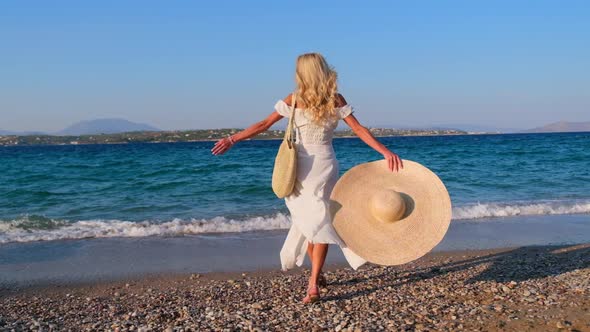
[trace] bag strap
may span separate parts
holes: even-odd
[[[295,115],[295,110],[296,94],[294,93],[292,94],[291,103],[291,115],[289,119],[288,125],[285,133],[284,140],[286,140],[290,142],[294,142],[293,133],[293,123]]]

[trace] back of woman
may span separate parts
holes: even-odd
[[[296,143],[303,145],[331,145],[334,129],[338,126],[338,121],[353,113],[352,109],[337,91],[337,73],[331,68],[320,54],[310,53],[298,57],[296,65],[296,78],[297,88],[294,93],[296,95],[294,125],[296,133]],[[279,101],[275,104],[275,110],[284,117],[292,117],[292,111],[293,93]]]
[[[332,119],[322,124],[315,123],[313,119],[313,111],[300,105],[296,102],[294,122],[294,126],[296,134],[296,143],[302,145],[331,145],[334,131],[338,125],[339,121],[354,112],[351,106],[347,105],[335,108],[336,118]],[[293,95],[289,95],[286,99],[277,101],[274,108],[281,115],[288,118],[292,116],[291,103]],[[339,94],[339,100],[343,99]]]
[[[383,155],[392,171],[401,166],[401,159],[376,140],[368,129],[359,124],[354,116],[352,108],[347,104],[343,96],[338,93],[336,72],[328,64],[322,55],[315,53],[302,54],[297,58],[295,79],[297,87],[294,92],[275,104],[275,111],[267,119],[216,143],[212,150],[213,154],[222,154],[238,141],[251,137],[269,129],[271,125],[284,117],[292,117],[296,135],[297,164],[294,190],[284,199],[290,213],[292,223],[280,253],[281,267],[283,271],[302,265],[306,254],[309,255],[312,265],[307,295],[302,301],[308,303],[319,299],[319,285],[325,286],[326,282],[321,273],[328,249],[328,244],[337,244],[341,249],[347,261],[355,270],[367,261],[356,254],[346,246],[333,227],[330,203],[330,195],[338,179],[339,167],[332,144],[333,134],[340,120],[344,120],[358,137]]]

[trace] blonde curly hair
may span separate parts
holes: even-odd
[[[297,88],[295,92],[297,96],[297,101],[301,101],[305,106],[306,110],[311,116],[312,121],[317,124],[323,124],[337,118],[335,108],[337,104],[338,93],[337,82],[337,72],[330,66],[322,55],[318,53],[307,53],[298,56],[296,63],[296,74],[295,79],[297,84]]]

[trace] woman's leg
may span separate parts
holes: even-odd
[[[313,262],[313,247],[314,247],[313,243],[309,242],[308,243],[307,252],[310,262]],[[326,254],[327,252],[329,247],[326,248]]]
[[[313,260],[313,248],[314,244],[310,242],[308,242],[307,252],[310,262],[314,261]]]
[[[312,302],[318,298],[319,294],[319,287],[318,289],[319,278],[326,256],[328,247],[328,243],[318,243],[312,244],[308,244],[307,252],[310,256],[312,263],[312,269],[309,281],[307,293],[306,297],[303,300],[304,303],[308,303]]]
[[[313,257],[313,252],[314,244],[310,242],[309,241],[307,249],[307,253],[309,257],[310,262],[313,262],[314,258]],[[320,271],[317,283],[320,286],[326,286],[327,284],[325,277],[324,277],[322,272],[322,268],[320,268]],[[328,248],[330,247],[326,247],[326,253],[327,255]],[[310,278],[310,285],[311,283],[311,276]]]
[[[312,249],[311,258],[312,264],[312,268],[310,277],[309,282],[310,285],[317,285],[320,273],[325,261],[329,244],[327,243],[314,243]],[[308,247],[308,255],[309,253],[309,245]]]

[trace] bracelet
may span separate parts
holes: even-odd
[[[235,142],[232,136],[231,135],[227,137],[229,140],[232,146],[233,145],[235,144]]]

